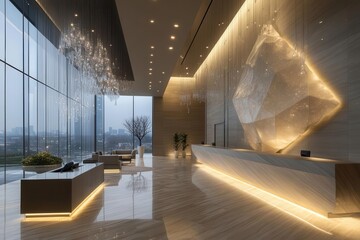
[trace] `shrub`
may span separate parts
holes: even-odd
[[[62,159],[51,154],[47,152],[39,152],[35,154],[27,157],[22,160],[22,165],[26,166],[37,165],[51,165],[60,164],[62,163]]]

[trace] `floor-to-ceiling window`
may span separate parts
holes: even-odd
[[[137,138],[127,131],[124,125],[125,121],[127,120],[131,121],[138,116],[147,116],[152,122],[152,97],[132,96],[107,96],[103,97],[98,97],[97,103],[100,107],[103,100],[103,108],[100,108],[104,115],[103,125],[104,127],[104,152],[110,152],[116,149],[131,149],[136,148],[139,144]],[[152,133],[150,132],[142,141],[142,145],[144,145],[146,153],[152,153]],[[97,123],[97,143],[101,144],[101,125]],[[101,117],[101,112],[97,111],[97,118]],[[101,150],[100,145],[96,150]]]
[[[0,0],[0,184],[21,178],[21,160],[28,155],[40,151],[48,151],[67,160],[80,160],[88,157],[94,149],[95,133],[94,129],[95,113],[95,100],[94,95],[86,91],[85,85],[87,80],[65,57],[58,49],[57,41],[53,33],[58,30],[42,11],[39,7],[32,6],[28,8],[25,15],[21,10],[28,3],[17,6],[22,1]],[[46,32],[50,29],[55,30]]]
[[[141,96],[137,96],[135,97],[134,98],[134,107],[133,105],[135,119],[136,117],[137,116],[148,116],[151,121],[152,121],[152,98],[150,97]],[[142,145],[145,146],[145,152],[147,153],[151,153],[152,151],[152,133],[151,133],[147,135],[142,139]],[[137,138],[135,138],[135,146],[139,146],[139,142]]]

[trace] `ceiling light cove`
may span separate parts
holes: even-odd
[[[115,0],[125,38],[126,45],[128,49],[131,62],[131,66],[134,73],[134,81],[133,88],[124,95],[151,96],[162,96],[179,57],[187,47],[189,34],[193,29],[193,24],[195,19],[199,18],[198,13],[200,7],[204,7],[203,0],[173,0],[169,1],[163,0],[157,0],[156,4],[153,0],[138,0],[134,1],[122,0]],[[152,86],[149,86],[149,81],[152,81]],[[72,16],[77,11],[73,10]],[[101,30],[96,28],[97,32]],[[148,88],[152,88],[151,92]],[[199,52],[196,57],[201,53]]]

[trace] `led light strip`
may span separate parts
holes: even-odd
[[[202,170],[214,177],[222,181],[234,186],[243,192],[252,196],[260,200],[265,203],[270,205],[283,212],[318,230],[329,235],[333,235],[332,233],[325,230],[313,224],[301,217],[289,211],[284,208],[277,206],[279,205],[283,206],[287,204],[290,205],[299,211],[304,211],[311,215],[319,218],[322,220],[330,221],[328,218],[318,213],[285,199],[278,196],[256,187],[224,173],[203,164],[199,164],[198,167]],[[275,204],[274,201],[279,201],[281,204]],[[232,182],[234,181],[237,183],[236,185]]]
[[[89,201],[94,198],[103,188],[106,184],[102,183],[81,202],[72,212],[52,213],[29,213],[25,214],[25,218],[30,219],[37,218],[37,220],[52,220],[51,218],[55,218],[53,220],[55,220],[59,217],[63,217],[59,220],[70,220],[76,215],[83,210],[86,206],[88,204],[92,201]]]

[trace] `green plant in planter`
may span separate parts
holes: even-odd
[[[182,157],[185,158],[186,156],[186,151],[185,153],[186,148],[190,145],[187,142],[187,140],[188,134],[184,133],[181,133],[180,136],[180,143],[182,150]]]
[[[51,154],[47,152],[39,152],[35,154],[27,157],[22,160],[22,165],[24,166],[28,166],[47,165],[55,165],[60,164],[62,163],[62,159]]]
[[[182,133],[180,139],[182,140],[180,140],[182,151],[185,151],[186,149],[189,145],[188,143],[187,145],[187,140],[188,134],[184,133]]]
[[[175,152],[175,157],[178,157],[178,151],[180,147],[181,136],[179,132],[178,134],[177,131],[173,136],[173,145]]]

